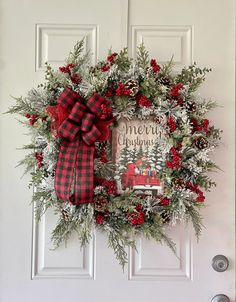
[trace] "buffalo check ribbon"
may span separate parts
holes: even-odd
[[[65,88],[57,100],[58,105],[63,107],[69,114],[67,118],[63,121],[57,130],[58,135],[61,139],[61,144],[57,164],[55,176],[55,192],[58,198],[75,204],[91,203],[93,199],[94,165],[94,155],[95,147],[94,143],[98,140],[101,135],[101,131],[95,126],[101,112],[101,105],[105,99],[95,92],[92,97],[85,101],[82,98],[77,92],[73,91],[69,88]]]

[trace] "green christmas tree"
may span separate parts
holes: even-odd
[[[137,152],[137,159],[141,159],[144,155],[144,151],[142,146],[141,144]]]
[[[127,164],[133,162],[132,157],[132,151],[129,147],[127,143],[124,148],[121,150],[120,157],[117,163],[117,166],[118,174],[121,175],[124,173],[127,168]]]
[[[138,158],[138,151],[136,147],[135,147],[131,150],[130,154],[131,153],[132,162],[135,163]]]
[[[162,152],[160,146],[160,142],[159,144],[158,140],[157,140],[152,148],[149,153],[149,160],[151,167],[157,170],[158,172],[161,168],[162,170],[163,163]]]
[[[144,152],[144,156],[147,158],[147,162],[150,163],[150,158],[151,152],[150,147],[148,144]]]

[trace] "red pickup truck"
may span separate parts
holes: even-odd
[[[126,188],[135,189],[147,187],[149,189],[156,189],[161,186],[159,179],[157,178],[157,174],[156,170],[152,169],[151,168],[150,166],[144,169],[141,169],[139,164],[138,166],[137,163],[129,163],[127,166],[127,170],[123,173],[122,178],[122,187]]]

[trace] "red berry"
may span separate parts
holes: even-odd
[[[75,84],[79,84],[80,83],[82,79],[76,74],[72,74],[74,75],[70,75],[72,76],[70,77],[72,82]]]
[[[96,223],[101,225],[102,224],[104,223],[104,216],[100,214],[99,213],[96,217]]]
[[[136,218],[132,218],[130,221],[131,225],[136,225],[137,223],[137,219]]]
[[[138,216],[137,220],[137,224],[142,225],[144,222],[143,216]]]
[[[136,207],[137,212],[138,211],[142,210],[142,205],[141,204],[137,204]]]
[[[111,67],[107,64],[106,64],[102,66],[101,69],[104,73],[105,72],[109,70],[110,68]]]
[[[160,204],[164,206],[169,206],[170,204],[170,199],[166,197],[162,197],[160,200]]]

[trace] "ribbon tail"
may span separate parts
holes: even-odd
[[[55,192],[58,198],[64,201],[75,203],[74,198],[72,190],[73,181],[74,177],[75,169],[77,158],[78,153],[79,141],[72,141],[72,142],[64,140],[61,143],[60,151],[59,152],[56,170],[54,188],[55,186]]]
[[[75,188],[74,192],[75,196],[75,204],[78,204],[91,203],[93,200],[94,174],[94,154],[95,148],[94,144],[89,146],[87,145],[81,140],[79,143],[77,159],[76,167]]]

